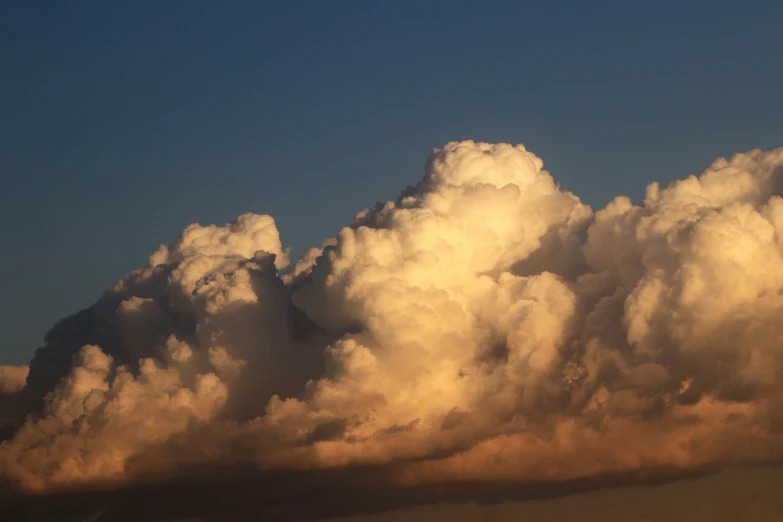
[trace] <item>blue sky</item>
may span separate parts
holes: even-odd
[[[335,0],[327,2],[7,2],[0,8],[1,186],[0,269],[5,276],[0,309],[0,363],[24,364],[55,320],[92,304],[106,287],[130,270],[141,266],[159,243],[171,242],[187,223],[224,223],[247,211],[274,215],[284,243],[298,252],[332,235],[360,209],[391,198],[421,177],[428,151],[450,140],[468,139],[522,143],[538,154],[561,184],[597,208],[619,193],[640,199],[646,184],[694,174],[719,155],[783,145],[783,40],[780,35],[783,3],[777,1],[605,2],[376,2]]]

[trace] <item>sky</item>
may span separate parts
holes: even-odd
[[[53,322],[90,304],[123,274],[142,265],[158,244],[172,241],[187,223],[224,223],[246,211],[275,216],[284,242],[296,254],[337,232],[362,207],[395,197],[401,188],[420,179],[428,152],[452,140],[470,139],[524,144],[542,158],[555,179],[595,208],[619,192],[639,199],[648,182],[695,174],[716,157],[757,147],[770,148],[783,143],[779,22],[783,7],[776,1],[606,2],[362,2],[190,2],[186,3],[5,2],[0,19],[3,115],[0,119],[0,206],[2,214],[0,270],[7,275],[0,303],[0,359],[7,364],[26,364]]]

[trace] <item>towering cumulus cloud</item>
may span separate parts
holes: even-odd
[[[25,366],[4,366],[0,365],[0,441],[12,434],[15,428],[15,420],[19,418],[18,405],[18,393],[24,388],[29,369]]]
[[[76,486],[133,482],[180,475],[202,466],[248,467],[269,471],[378,465],[388,484],[425,484],[460,479],[484,481],[560,481],[610,474],[770,461],[783,457],[783,150],[755,151],[714,162],[706,171],[663,188],[650,184],[642,206],[620,196],[596,213],[557,185],[538,158],[522,146],[465,142],[435,149],[427,164],[425,177],[395,200],[358,213],[353,223],[278,275],[288,262],[272,217],[246,214],[224,227],[189,225],[173,245],[159,247],[146,267],[127,275],[90,308],[55,325],[28,370],[0,368],[0,392],[14,399],[15,433],[0,446],[0,475],[7,487],[40,492]]]

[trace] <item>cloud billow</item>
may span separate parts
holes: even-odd
[[[597,213],[558,186],[539,158],[521,146],[465,141],[432,151],[423,180],[393,201],[359,212],[352,223],[279,274],[289,263],[273,218],[249,213],[222,227],[189,225],[172,245],[159,247],[146,267],[126,275],[92,307],[57,324],[27,369],[0,368],[0,399],[14,432],[0,447],[0,476],[6,487],[35,492],[110,484],[123,485],[181,476],[201,466],[279,470],[329,469],[371,465],[383,470],[384,483],[405,486],[454,481],[563,481],[665,468],[683,469],[774,461],[783,457],[781,402],[783,349],[783,149],[751,152],[717,160],[703,172],[662,188],[652,183],[639,206],[620,195]]]

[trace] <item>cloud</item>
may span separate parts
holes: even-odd
[[[628,487],[577,494],[561,498],[540,499],[526,502],[507,502],[490,505],[471,503],[447,503],[389,511],[383,514],[359,515],[342,518],[331,518],[329,522],[377,522],[447,520],[458,522],[468,522],[489,520],[504,522],[523,520],[527,522],[543,522],[573,520],[603,522],[686,522],[747,520],[754,522],[778,520],[783,516],[783,509],[777,485],[783,476],[780,468],[756,469],[734,469],[717,474],[668,484],[649,487]]]
[[[359,522],[388,522],[406,520],[452,520],[468,522],[483,520],[545,522],[574,519],[599,522],[688,522],[745,520],[752,522],[779,520],[783,510],[778,487],[783,474],[779,467],[756,467],[694,473],[671,482],[672,473],[662,473],[645,478],[622,476],[598,480],[551,483],[494,483],[465,481],[426,486],[380,488],[374,478],[379,470],[333,470],[253,476],[248,474],[224,480],[167,482],[140,487],[39,496],[18,497],[2,506],[9,520],[44,520],[120,522],[143,520],[149,522],[228,522],[249,520]]]
[[[19,410],[19,392],[25,387],[27,376],[30,369],[26,366],[4,366],[0,365],[0,442],[12,436],[20,420],[21,414]]]
[[[272,217],[246,214],[224,227],[190,225],[171,246],[161,246],[144,268],[125,276],[92,307],[54,326],[34,359],[19,402],[30,415],[12,439],[0,446],[0,474],[9,486],[37,493],[100,483],[118,485],[177,478],[195,469],[316,470],[370,466],[383,470],[383,487],[422,487],[454,480],[495,483],[564,482],[597,477],[775,461],[783,456],[781,404],[783,281],[783,149],[751,152],[716,161],[702,173],[663,187],[651,184],[641,205],[619,196],[597,213],[558,186],[539,158],[521,146],[465,141],[434,150],[422,181],[393,200],[359,212],[351,225],[306,253],[286,273],[287,257]]]
[[[19,392],[25,385],[29,369],[27,366],[7,366],[0,365],[0,394],[10,395]]]

